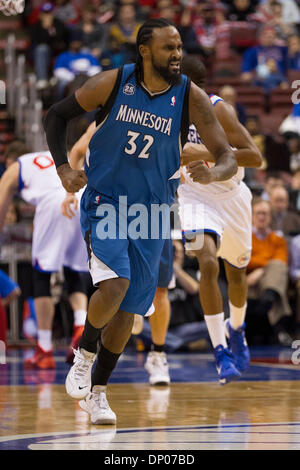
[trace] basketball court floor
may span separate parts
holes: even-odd
[[[126,350],[113,374],[107,394],[111,408],[117,413],[117,426],[94,426],[89,423],[88,416],[65,392],[64,383],[69,367],[65,362],[65,351],[55,351],[57,370],[31,371],[23,370],[24,350],[8,350],[6,364],[0,365],[0,450],[98,450],[113,451],[150,450],[175,451],[184,450],[300,450],[300,366],[292,363],[293,349],[269,347],[251,348],[252,364],[239,381],[222,386],[218,384],[212,353],[174,353],[168,355],[172,384],[168,387],[151,387],[148,383],[148,376],[143,367],[147,353]]]

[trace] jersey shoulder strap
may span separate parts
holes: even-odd
[[[222,98],[217,95],[211,94],[209,96],[211,102],[214,107],[216,103],[220,101],[225,101]]]

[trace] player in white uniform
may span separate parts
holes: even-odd
[[[189,137],[182,154],[182,169],[184,183],[178,189],[180,219],[186,242],[186,250],[193,250],[198,260],[201,274],[199,290],[199,294],[212,344],[214,349],[220,383],[224,384],[239,377],[241,372],[248,367],[250,359],[249,352],[245,338],[245,318],[247,302],[247,292],[246,269],[251,253],[252,226],[251,207],[252,194],[243,181],[245,167],[260,167],[262,160],[261,154],[247,131],[239,122],[233,107],[215,95],[211,95],[210,99],[219,120],[235,153],[239,167],[238,171],[230,180],[209,183],[205,185],[197,182],[197,169],[204,165],[213,166],[213,160],[194,127],[190,126]],[[217,257],[221,257],[224,261],[227,280],[230,311],[230,318],[224,326],[224,316],[222,298],[218,284],[219,266]],[[202,63],[194,59],[186,58],[183,62],[183,72],[191,78],[198,86],[203,87],[205,76],[205,69]],[[225,333],[229,338],[230,351],[228,348]]]
[[[57,174],[53,159],[49,151],[24,154],[6,170],[0,181],[0,232],[2,228],[6,212],[14,194],[19,193],[22,199],[36,207],[34,221],[32,248],[32,261],[34,270],[34,293],[38,327],[38,346],[34,357],[24,362],[26,367],[54,368],[55,364],[52,353],[52,339],[51,335],[54,312],[54,305],[50,291],[50,279],[51,273],[60,271],[64,267],[70,303],[74,313],[74,326],[72,343],[77,341],[82,333],[87,311],[87,299],[79,272],[88,272],[86,247],[80,229],[79,213],[77,212],[72,220],[68,220],[62,213],[61,206],[65,198],[66,193]]]

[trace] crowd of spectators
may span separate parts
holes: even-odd
[[[213,75],[220,61],[235,57],[240,68],[240,79],[246,83],[256,84],[269,91],[278,86],[286,87],[288,83],[288,74],[290,70],[300,70],[300,44],[299,35],[300,13],[299,3],[295,0],[277,1],[273,0],[261,1],[240,0],[224,1],[188,0],[94,0],[90,2],[81,2],[77,0],[55,0],[44,3],[34,0],[27,2],[24,18],[24,23],[30,34],[30,54],[41,88],[47,86],[47,81],[54,76],[53,69],[60,54],[68,50],[75,36],[81,43],[77,53],[92,55],[103,70],[134,60],[135,54],[135,40],[139,26],[147,17],[164,17],[173,21],[181,33],[185,53],[200,55]],[[81,56],[79,56],[80,65],[70,73],[89,73],[89,59],[84,64]]]
[[[22,22],[30,37],[28,60],[37,75],[37,88],[42,94],[44,90],[54,90],[53,100],[61,99],[78,78],[91,76],[102,70],[107,70],[135,60],[135,41],[140,24],[149,17],[164,17],[174,22],[182,36],[184,54],[198,55],[205,64],[208,72],[208,87],[214,86],[220,96],[235,107],[240,122],[247,128],[263,155],[263,163],[260,169],[246,169],[245,180],[254,195],[253,216],[253,251],[248,270],[249,296],[247,316],[250,341],[276,342],[287,344],[300,333],[300,96],[292,82],[300,71],[300,0],[88,0],[55,0],[48,2],[27,0]],[[176,289],[169,293],[174,312],[170,327],[175,329],[199,322],[199,330],[193,325],[189,331],[198,331],[201,338],[203,315],[197,292],[185,291],[178,275]],[[272,94],[277,90],[290,93],[290,110],[277,114],[282,117],[279,127],[270,131],[264,124],[265,112],[272,101]],[[189,270],[192,289],[197,281],[198,271],[195,261],[180,255],[182,246],[176,241],[175,273],[180,259],[180,268]],[[264,103],[263,112],[248,107],[241,99],[243,92],[260,89]],[[270,115],[277,113],[276,108],[271,108]]]

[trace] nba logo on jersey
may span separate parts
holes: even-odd
[[[95,197],[95,203],[98,204],[100,203],[100,196],[99,195]]]
[[[128,83],[124,85],[123,89],[123,93],[127,95],[134,95],[135,91],[135,89],[134,85],[133,85],[129,83]]]
[[[176,101],[176,97],[174,95],[171,99],[171,106],[175,106]]]

